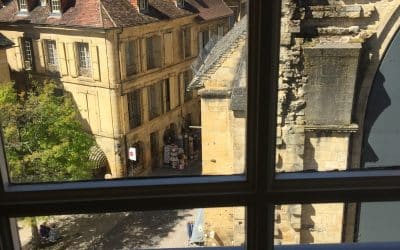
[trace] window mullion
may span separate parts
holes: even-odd
[[[0,250],[3,250],[16,249],[14,246],[14,240],[12,236],[10,221],[8,217],[4,216],[0,216]]]

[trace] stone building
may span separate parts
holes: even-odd
[[[11,81],[10,75],[10,71],[7,59],[6,49],[10,48],[14,45],[13,42],[8,39],[2,34],[0,32],[0,83],[9,82]]]
[[[202,65],[196,72],[189,86],[190,89],[199,89],[198,93],[201,99],[202,158],[202,174],[207,175],[240,174],[244,173],[245,157],[245,138],[247,86],[247,19],[245,15],[228,33],[217,42],[204,61]],[[205,213],[205,228],[207,235],[212,235],[206,239],[206,245],[215,246],[242,245],[245,241],[244,226],[245,208],[206,208]]]
[[[400,161],[398,157],[399,125],[398,116],[400,109],[399,99],[400,93],[399,76],[400,54],[400,0],[365,1],[361,0],[322,0],[306,1],[282,0],[281,37],[278,92],[276,172],[321,171],[336,171],[383,166],[398,166]],[[203,152],[203,171],[213,174],[230,174],[244,171],[243,157],[244,151],[244,133],[237,126],[234,109],[237,98],[242,99],[242,95],[235,91],[235,80],[241,77],[239,54],[241,43],[231,39],[233,48],[228,55],[214,57],[216,63],[206,76],[199,75],[192,84],[203,89],[199,91],[202,104],[202,130],[203,146],[215,147],[218,152],[206,149],[207,154]],[[398,215],[378,211],[371,204],[331,203],[327,204],[278,205],[276,209],[275,244],[330,243],[361,241],[375,237],[364,225],[373,220],[377,232],[382,230],[394,240],[398,239],[381,221],[395,220]],[[215,215],[222,212],[217,210],[210,215],[213,219],[209,228],[217,228],[222,222],[217,220]],[[234,213],[231,209],[231,227],[235,226]],[[391,203],[392,211],[398,210],[399,203]],[[239,131],[236,139],[232,130]],[[374,219],[373,213],[378,214],[380,219]],[[214,123],[217,118],[222,124]],[[228,48],[230,44],[225,44],[223,48]],[[219,234],[224,235],[223,228]],[[239,161],[243,169],[238,166]]]
[[[191,78],[190,67],[193,61],[213,36],[222,36],[229,28],[229,19],[233,13],[222,0],[129,0],[12,0],[2,2],[0,13],[0,29],[3,34],[14,42],[15,46],[7,50],[8,60],[15,80],[19,80],[28,74],[37,79],[51,78],[62,84],[63,88],[72,94],[80,113],[82,121],[95,136],[100,150],[94,151],[94,158],[103,163],[104,173],[111,173],[114,178],[129,175],[145,175],[161,164],[164,131],[173,125],[179,132],[183,125],[198,125],[200,116],[199,100],[195,93],[184,91]],[[136,161],[131,161],[126,158],[130,147],[136,148]]]
[[[400,0],[364,1],[358,0],[298,1],[284,0],[282,6],[281,39],[279,77],[277,130],[277,155],[276,172],[307,171],[338,171],[368,167],[368,163],[362,161],[369,158],[370,153],[366,150],[373,137],[383,137],[378,131],[373,135],[367,131],[385,113],[381,110],[374,114],[373,101],[369,96],[380,95],[377,99],[383,100],[387,96],[383,93],[377,93],[372,86],[380,86],[378,66],[384,61],[385,54],[399,29],[400,21],[399,14]],[[348,242],[359,240],[358,235],[363,229],[364,221],[373,219],[359,216],[370,210],[367,204],[305,204],[303,205],[282,205],[277,207],[277,218],[275,236],[277,244]],[[395,133],[388,125],[385,130],[394,137]],[[368,118],[373,114],[375,120],[368,122]],[[376,225],[382,224],[375,219]],[[387,85],[393,84],[387,81]]]

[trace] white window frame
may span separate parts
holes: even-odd
[[[76,45],[78,67],[79,69],[79,75],[84,76],[90,76],[91,74],[91,57],[89,49],[89,43],[81,42],[77,42]]]
[[[27,70],[33,70],[34,68],[34,59],[33,48],[33,44],[32,39],[28,38],[22,38],[23,56],[23,61],[24,69]]]
[[[45,40],[46,49],[47,57],[47,62],[48,66],[50,66],[54,67],[54,66],[58,67],[58,58],[57,49],[57,45],[55,40]]]
[[[27,12],[28,10],[28,0],[20,0],[18,1],[19,3],[19,8],[21,12]]]
[[[52,13],[60,14],[61,12],[61,0],[51,0],[51,7]]]

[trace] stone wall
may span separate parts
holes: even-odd
[[[364,75],[363,71],[371,61],[373,49],[370,47],[385,24],[395,15],[400,5],[400,1],[396,0],[367,1],[363,0],[312,0],[308,1],[282,0],[281,40],[279,74],[277,145],[276,171],[285,172],[309,170],[318,171],[344,170],[352,166],[352,144],[352,139],[359,131],[359,121],[353,118],[362,116],[354,113],[354,106],[358,104],[360,84]],[[314,205],[283,205],[277,207],[275,239],[277,244],[296,243],[313,243],[342,242],[344,215],[344,204]],[[345,237],[350,242],[353,237]],[[347,217],[356,215],[347,213]],[[353,232],[345,232],[348,236]]]

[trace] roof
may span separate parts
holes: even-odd
[[[228,59],[232,51],[238,48],[238,45],[240,41],[247,38],[247,19],[248,18],[244,17],[224,36],[218,41],[217,41],[208,54],[203,60],[200,56],[193,64],[191,68],[194,68],[194,76],[191,82],[188,87],[188,89],[198,89],[204,87],[204,82],[209,79],[214,72],[219,68],[226,59]],[[246,60],[241,60],[240,65],[237,66],[237,70],[235,78],[235,83],[232,84],[236,86],[246,85],[246,81],[243,81],[244,77],[242,76],[247,76],[247,65]],[[247,44],[241,51],[242,55],[241,58],[247,58]]]
[[[10,47],[14,45],[14,43],[3,35],[3,34],[0,33],[0,47],[1,49]]]
[[[149,9],[144,13],[139,11],[126,0],[75,0],[75,4],[67,9],[61,16],[56,16],[51,13],[50,6],[36,6],[33,10],[26,14],[19,13],[17,0],[0,0],[0,23],[20,23],[18,22],[37,24],[63,26],[72,26],[98,28],[128,27],[147,24],[160,21],[194,15],[198,16],[200,21],[204,21],[227,17],[233,14],[232,10],[225,4],[223,0],[186,0],[184,8],[176,7],[174,0],[149,0]]]

